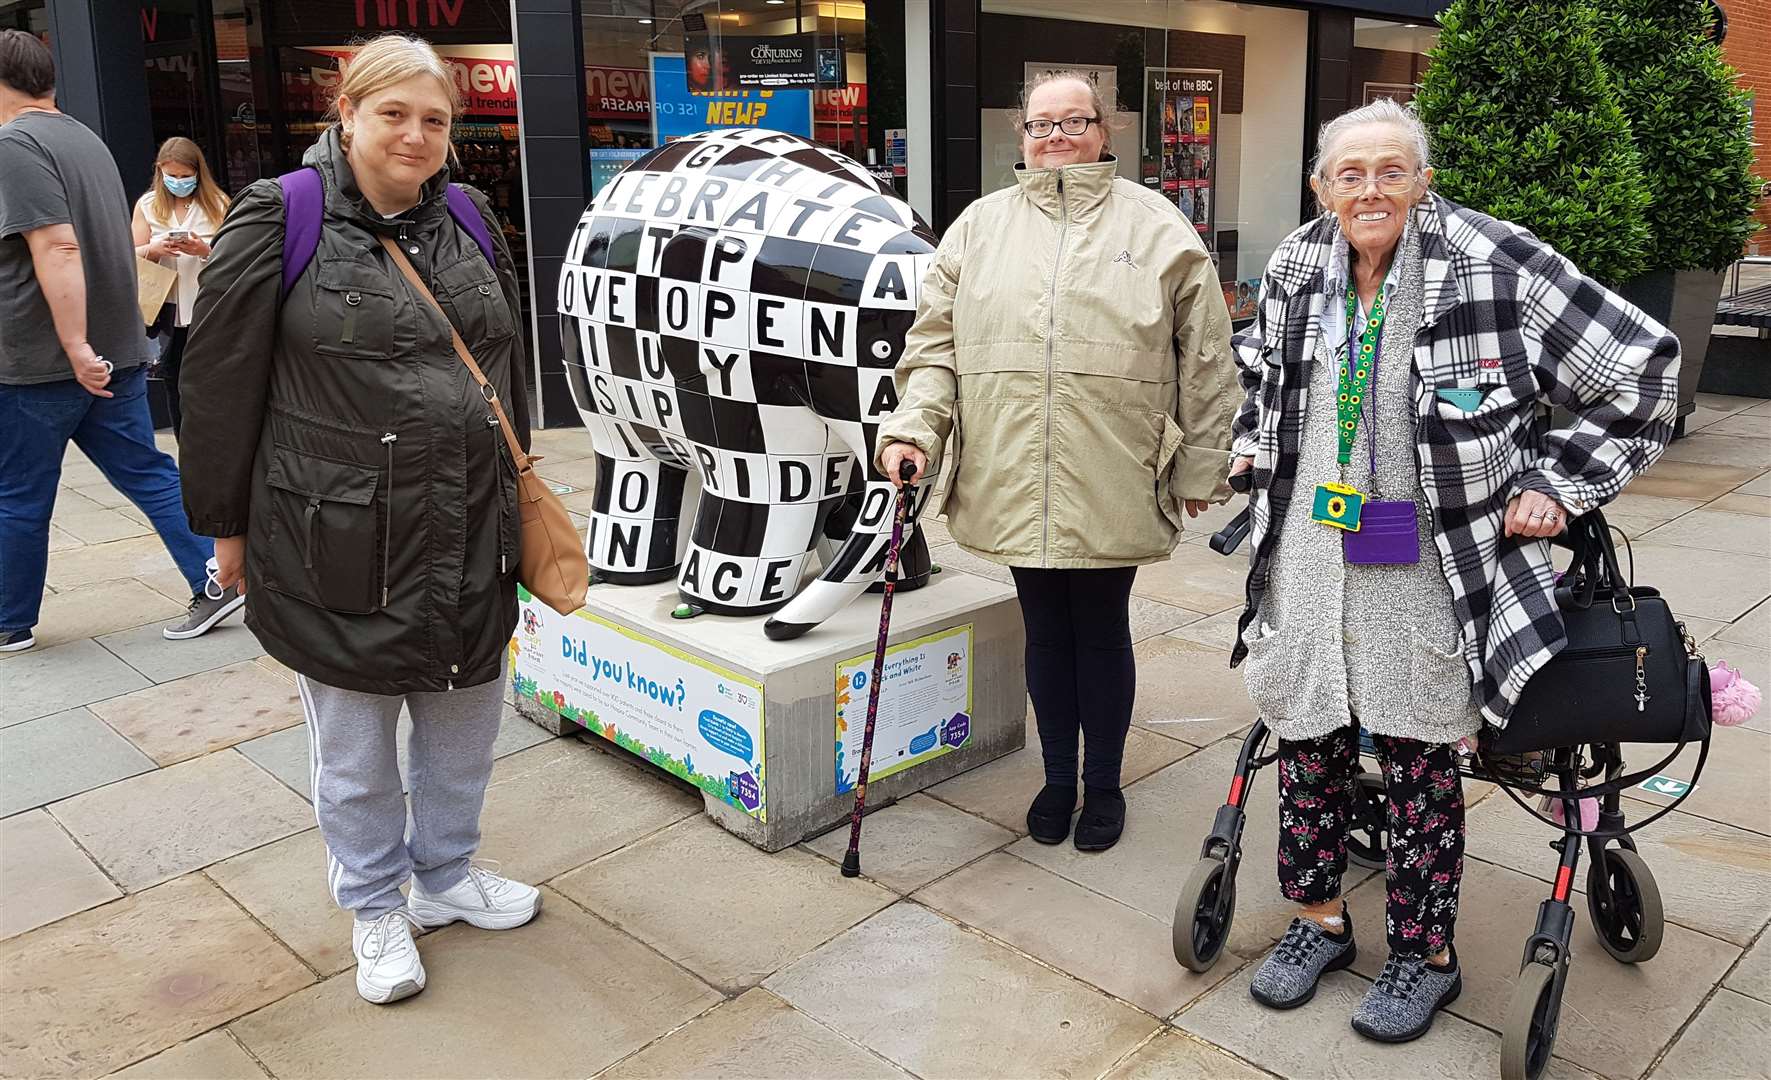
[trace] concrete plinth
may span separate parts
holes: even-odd
[[[763,617],[672,619],[679,598],[673,582],[650,586],[594,586],[584,612],[567,619],[527,603],[512,653],[521,690],[512,701],[523,715],[557,735],[587,729],[702,787],[709,814],[724,827],[766,851],[778,850],[837,825],[852,810],[853,792],[838,792],[836,734],[840,692],[846,722],[859,731],[866,717],[865,679],[838,687],[838,666],[873,651],[878,628],[879,596],[869,594],[798,640],[770,641],[762,632]],[[1024,631],[1013,588],[965,573],[940,573],[929,587],[895,597],[889,644],[896,646],[969,625],[972,633],[958,668],[945,645],[927,660],[943,681],[955,670],[969,669],[970,706],[962,723],[934,704],[915,710],[915,731],[938,739],[941,752],[886,776],[878,740],[867,804],[876,808],[1022,747],[1025,741]],[[684,744],[709,734],[709,723],[695,720],[709,700],[723,714],[742,700],[744,685],[762,689],[762,738],[754,740],[761,790],[761,812],[746,807],[700,772],[709,767],[716,776],[744,767],[700,744],[701,762],[663,752],[627,734],[626,714],[638,730],[653,722],[659,744],[681,734]],[[726,715],[713,717],[713,748],[751,745]],[[699,665],[689,673],[688,704],[656,679],[677,679],[669,667],[676,659]],[[882,694],[889,699],[896,685],[889,671]],[[576,634],[581,629],[590,635],[587,647]],[[557,696],[549,676],[564,688]]]

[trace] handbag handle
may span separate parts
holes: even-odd
[[[398,245],[383,234],[378,240],[390,254],[409,284],[443,317],[445,325],[449,327],[453,348],[480,388],[482,395],[497,417],[518,472],[524,472],[533,465],[530,456],[522,449],[496,392],[486,378],[443,309]]]

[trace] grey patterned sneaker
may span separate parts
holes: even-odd
[[[216,578],[217,568],[216,562],[212,557],[207,563],[207,577],[202,591],[193,596],[184,619],[163,628],[163,637],[173,640],[183,640],[197,637],[206,633],[244,605],[245,600],[237,585],[222,589]]]
[[[1302,917],[1295,918],[1280,941],[1257,972],[1250,986],[1251,997],[1269,1007],[1282,1010],[1297,1008],[1309,1002],[1315,994],[1322,974],[1347,968],[1358,956],[1350,916],[1343,907],[1344,925],[1339,937],[1331,936],[1318,922]]]
[[[1429,1030],[1436,1012],[1456,999],[1462,990],[1461,974],[1453,948],[1450,968],[1440,969],[1429,965],[1424,957],[1408,958],[1390,957],[1350,1021],[1355,1031],[1370,1039],[1390,1043],[1407,1042],[1420,1037]]]

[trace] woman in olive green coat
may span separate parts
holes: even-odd
[[[1104,850],[1118,841],[1126,817],[1119,772],[1136,687],[1127,608],[1137,566],[1169,557],[1187,516],[1229,496],[1223,482],[1237,393],[1227,311],[1211,258],[1184,215],[1160,195],[1120,178],[1108,149],[1111,111],[1087,78],[1064,72],[1031,85],[1024,107],[1023,165],[1017,167],[1017,186],[975,201],[956,221],[940,245],[897,376],[900,405],[880,428],[880,467],[891,478],[906,458],[922,473],[946,456],[946,513],[955,542],[978,556],[1012,568],[1027,630],[1027,676],[1043,747],[1047,783],[1027,811],[1029,833],[1044,844],[1065,840],[1077,798],[1078,734],[1083,735],[1083,807],[1074,838],[1079,850]]]

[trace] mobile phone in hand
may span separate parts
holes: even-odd
[[[192,234],[189,230],[178,229],[180,230],[169,230],[166,234],[165,239],[170,242],[178,243],[187,241],[191,238]]]

